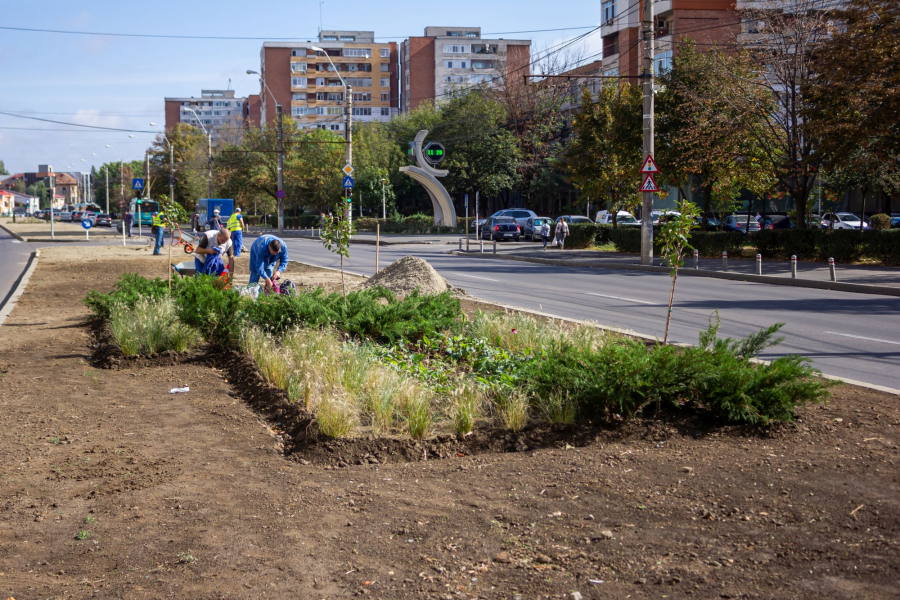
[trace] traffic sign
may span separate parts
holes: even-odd
[[[276,193],[276,197],[280,199],[282,199],[285,197],[285,193],[284,190],[278,190]]]
[[[93,225],[93,224],[92,220],[88,219],[83,219],[81,222],[82,227],[87,230],[88,229],[90,229]]]
[[[343,187],[346,188],[352,188],[354,185],[354,181],[352,177],[348,175],[345,175],[343,179]]]
[[[432,163],[436,164],[442,161],[445,157],[445,147],[439,142],[429,142],[424,149],[424,153],[425,159]]]
[[[350,176],[351,176],[354,171],[354,169],[350,164],[346,164],[342,169],[342,171],[345,175]]]
[[[644,173],[659,173],[659,169],[652,156],[653,155],[647,155],[646,159],[642,167],[641,172]]]
[[[139,191],[144,189],[144,180],[141,178],[134,178],[132,181],[132,189],[135,190],[139,190]]]
[[[652,174],[647,174],[647,175],[640,189],[641,192],[658,192],[659,189],[654,179]]]

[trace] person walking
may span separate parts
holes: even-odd
[[[191,226],[192,232],[200,232],[200,215],[196,213],[191,217]]]
[[[564,247],[565,239],[569,232],[569,227],[567,223],[562,217],[556,227],[556,239],[557,245],[561,250],[565,248]]]
[[[131,212],[127,212],[124,216],[123,221],[123,226],[126,230],[128,238],[132,237],[132,229],[134,218],[133,214]]]
[[[541,238],[543,243],[543,249],[546,250],[548,242],[550,238],[551,230],[549,220],[545,220],[541,226],[540,231]]]
[[[155,242],[153,255],[161,255],[161,251],[164,241],[164,233],[167,220],[164,213],[152,212],[151,233],[153,234]]]
[[[242,242],[242,238],[245,225],[241,212],[241,208],[235,208],[233,213],[229,217],[226,224],[226,229],[230,231],[232,242],[234,246],[234,254],[235,258],[239,257],[243,249]]]
[[[262,235],[255,240],[251,247],[249,260],[250,264],[250,273],[249,284],[259,283],[260,278],[264,280],[267,289],[274,287],[274,282],[280,278],[280,274],[287,268],[288,254],[284,241],[273,235]],[[276,271],[276,262],[278,266]]]

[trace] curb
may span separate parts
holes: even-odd
[[[31,255],[24,271],[19,277],[7,296],[0,305],[0,326],[2,326],[6,319],[13,310],[18,299],[24,292],[29,280],[37,265],[40,250],[35,250]]]
[[[722,279],[747,282],[835,291],[892,296],[900,297],[900,288],[896,288],[862,284],[810,280],[703,270],[697,270],[689,268],[682,268],[678,270],[679,275]],[[585,264],[569,260],[532,258],[475,253],[469,253],[452,250],[448,254],[462,256],[471,256],[488,259],[496,259],[559,266],[590,269],[611,269],[628,270],[667,273],[671,270],[667,267],[620,264]]]
[[[0,224],[0,229],[2,229],[7,233],[21,242],[26,242],[28,241],[19,234],[12,231],[2,224]]]

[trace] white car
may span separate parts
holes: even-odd
[[[616,224],[624,226],[640,226],[641,222],[634,217],[630,212],[624,211],[617,211],[616,216]],[[596,223],[607,224],[613,224],[613,216],[611,211],[604,211],[606,210],[597,212],[595,221]]]
[[[653,210],[651,214],[652,216],[652,221],[654,225],[659,225],[662,219],[666,217],[680,217],[681,215],[680,211],[670,210]]]
[[[514,218],[519,226],[523,229],[529,219],[539,217],[536,213],[530,210],[524,209],[504,209],[493,214],[488,217],[472,221],[472,228],[474,231],[477,227],[481,227],[485,222],[494,217],[510,217]]]
[[[853,213],[843,212],[837,213],[829,213],[824,215],[821,222],[821,226],[826,229],[831,229],[833,224],[833,229],[860,229],[861,219]],[[870,227],[867,222],[862,221],[862,227],[866,229]]]

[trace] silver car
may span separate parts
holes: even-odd
[[[541,239],[540,231],[544,223],[549,223],[551,226],[551,233],[553,229],[553,219],[546,217],[533,217],[526,220],[525,224],[522,230],[523,237],[532,241],[537,241]]]
[[[520,228],[524,228],[526,221],[530,218],[538,217],[538,215],[531,210],[523,209],[504,209],[493,214],[488,217],[472,221],[472,229],[474,230],[480,227],[491,218],[504,216],[507,217],[511,217],[515,219]]]

